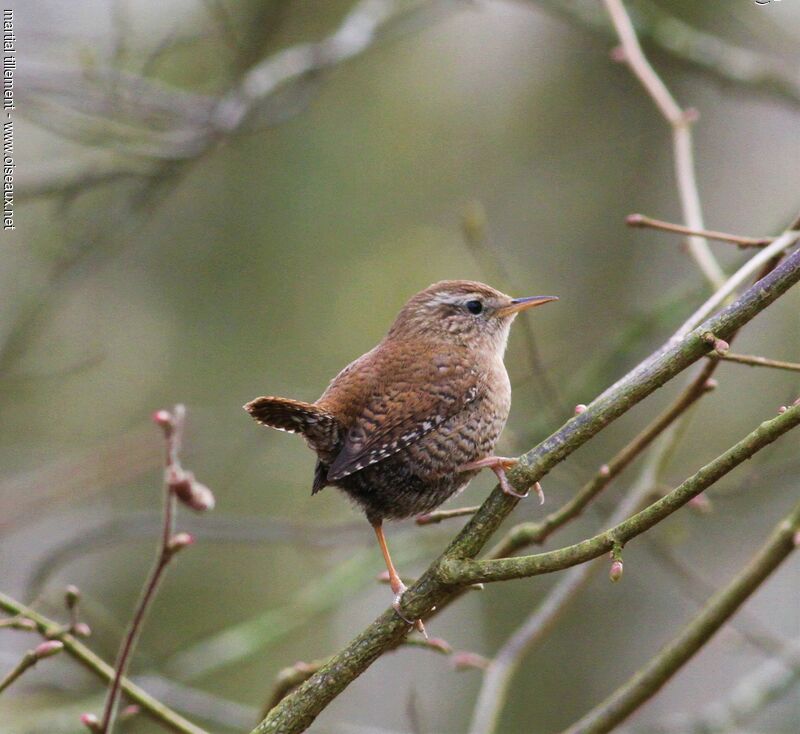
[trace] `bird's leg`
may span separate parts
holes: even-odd
[[[505,457],[493,456],[488,457],[460,466],[460,471],[466,471],[485,468],[490,468],[496,475],[503,492],[510,496],[520,499],[526,498],[531,490],[529,490],[522,494],[514,490],[510,484],[505,474],[505,470],[513,467],[518,463],[517,459]],[[537,481],[532,487],[539,498],[540,504],[544,503],[544,494],[540,484]]]
[[[392,591],[395,595],[392,606],[399,617],[409,624],[413,624],[419,632],[428,637],[425,628],[421,619],[417,619],[416,621],[407,619],[402,613],[400,608],[400,604],[403,594],[407,588],[402,581],[393,564],[383,531],[381,522],[371,524],[375,533],[382,552],[389,576],[389,581]]]

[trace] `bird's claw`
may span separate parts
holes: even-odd
[[[395,596],[392,603],[392,607],[397,615],[405,622],[409,625],[412,625],[425,637],[426,641],[429,637],[421,619],[411,620],[403,614],[401,607],[402,597],[406,590],[405,584],[401,584],[397,589],[393,589]]]

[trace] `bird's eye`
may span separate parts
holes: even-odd
[[[478,300],[469,300],[465,305],[469,312],[476,315],[481,313],[483,309],[483,304]]]

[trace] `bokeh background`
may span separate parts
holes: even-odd
[[[631,211],[680,221],[668,127],[627,69],[609,58],[615,43],[598,2],[388,2],[392,14],[363,54],[282,85],[236,134],[218,129],[206,140],[202,103],[236,88],[254,65],[287,48],[329,37],[357,3],[353,0],[14,2],[19,50],[16,113],[17,231],[3,234],[0,256],[0,589],[62,620],[64,585],[79,585],[94,649],[110,660],[153,556],[160,503],[161,438],[148,419],[152,410],[184,401],[189,417],[184,463],[217,494],[217,510],[199,517],[182,510],[178,523],[199,541],[174,564],[149,617],[133,667],[148,688],[214,731],[249,731],[283,666],[332,654],[387,606],[390,591],[373,580],[383,565],[369,526],[333,488],[311,498],[313,456],[299,439],[256,427],[239,406],[261,393],[314,400],[336,372],[379,340],[406,297],[440,278],[477,278],[519,295],[554,292],[561,300],[515,324],[506,362],[514,385],[513,410],[499,453],[514,455],[531,447],[662,342],[705,297],[709,288],[674,236],[624,227]],[[791,434],[709,492],[713,512],[682,511],[625,550],[625,580],[613,586],[601,572],[521,665],[498,731],[547,733],[568,725],[641,666],[753,552],[798,494],[798,438]],[[695,132],[698,180],[708,226],[749,235],[779,233],[800,206],[800,8],[792,2],[630,2],[651,59],[681,104],[700,110]],[[454,671],[448,657],[405,648],[380,660],[316,721],[315,732],[464,732],[467,728],[482,673]],[[751,638],[755,631],[780,642],[800,637],[797,562],[790,560],[688,667],[630,721],[629,731],[652,732],[681,715],[693,720],[769,657]],[[663,478],[666,486],[681,480],[798,395],[798,375],[722,364],[717,392],[704,399]],[[102,689],[75,663],[62,656],[39,665],[0,699],[2,734],[79,731],[78,714],[101,707]],[[428,626],[456,648],[491,656],[556,580],[543,577],[470,594]],[[566,499],[677,391],[678,379],[605,431],[544,482],[550,510]],[[800,292],[791,292],[738,337],[736,351],[800,360]],[[461,521],[425,528],[402,522],[387,529],[397,562],[409,576],[421,571],[442,549]],[[800,718],[799,690],[790,683],[775,702],[759,707],[743,730],[788,734]],[[554,548],[598,529],[636,475],[635,466],[585,516],[548,542]],[[22,632],[0,631],[0,667],[9,669],[31,642]],[[493,483],[481,475],[456,503],[479,503]],[[748,255],[719,243],[713,249],[729,273]],[[123,725],[128,732],[159,731],[157,725],[137,716]],[[516,509],[516,521],[542,516],[535,501]]]

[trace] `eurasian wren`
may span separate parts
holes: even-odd
[[[558,299],[550,296],[512,298],[482,283],[462,280],[437,282],[414,296],[404,306],[382,342],[342,370],[314,404],[278,397],[259,397],[243,407],[260,423],[281,430],[301,434],[317,456],[312,494],[331,484],[343,490],[364,510],[375,531],[383,553],[397,609],[404,588],[391,560],[381,526],[384,519],[401,519],[431,511],[467,485],[483,466],[494,470],[505,492],[518,496],[507,481],[504,470],[515,462],[492,454],[510,411],[511,389],[503,359],[511,323],[520,311]]]

